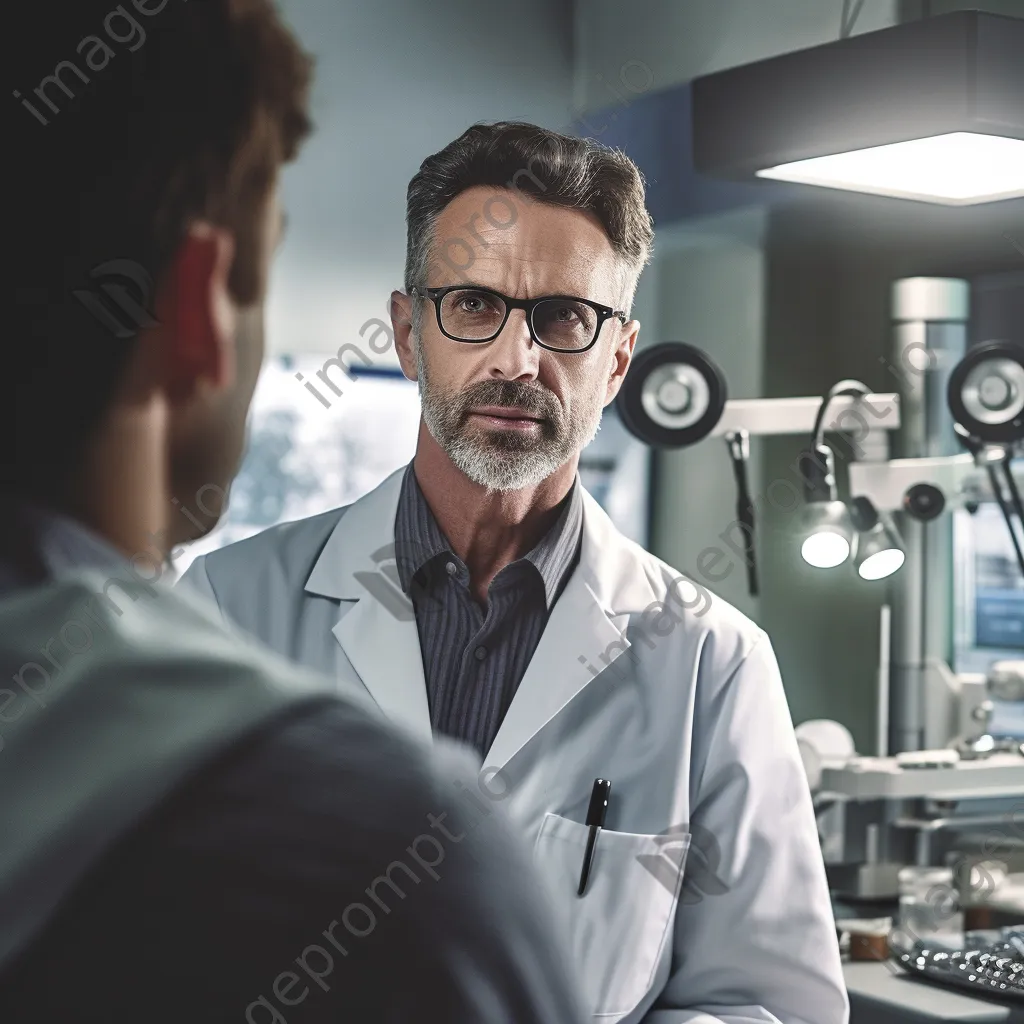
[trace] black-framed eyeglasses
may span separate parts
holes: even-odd
[[[484,343],[494,340],[503,329],[512,309],[524,309],[532,340],[545,349],[565,353],[582,353],[593,346],[605,321],[614,317],[624,324],[628,321],[626,313],[592,301],[572,296],[546,296],[526,300],[513,298],[489,289],[464,285],[433,288],[411,288],[411,294],[428,299],[434,303],[439,330],[451,340],[467,343]]]

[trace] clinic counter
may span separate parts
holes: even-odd
[[[925,982],[894,971],[891,966],[881,962],[851,961],[843,966],[851,1007],[850,1024],[973,1024],[1024,1024],[1024,1006],[978,998],[953,988]]]

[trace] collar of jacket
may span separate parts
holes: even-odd
[[[641,567],[644,551],[620,533],[593,497],[582,487],[583,525],[579,563],[551,612],[544,634],[484,763],[486,767],[501,768],[596,676],[589,667],[598,651],[610,652],[602,671],[630,646],[623,634],[630,615],[643,611],[657,598],[651,583]],[[305,584],[306,593],[357,604],[342,616],[332,631],[361,680],[386,715],[426,740],[432,736],[418,635],[411,603],[404,617],[380,598],[380,587],[367,587],[367,581],[382,581],[388,564],[394,573],[394,527],[404,467],[344,511],[320,553]]]

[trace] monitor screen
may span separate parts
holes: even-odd
[[[1008,528],[997,503],[990,501],[979,504],[976,512],[958,511],[954,517],[956,654],[954,667],[957,672],[985,673],[992,662],[1008,658],[1019,658],[1024,650],[1024,578],[1019,567]]]

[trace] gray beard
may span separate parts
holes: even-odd
[[[545,396],[536,388],[510,381],[488,382],[468,401],[465,394],[448,395],[432,383],[423,358],[421,342],[417,339],[415,347],[423,419],[431,435],[459,470],[475,483],[491,491],[506,492],[536,486],[576,455],[594,439],[600,427],[602,405],[595,403],[596,409],[583,409],[584,414],[565,422],[561,408],[549,391]],[[494,433],[475,431],[465,423],[465,409],[474,404],[521,405],[545,417],[539,438],[524,436],[514,432]],[[485,398],[479,391],[490,392]]]

